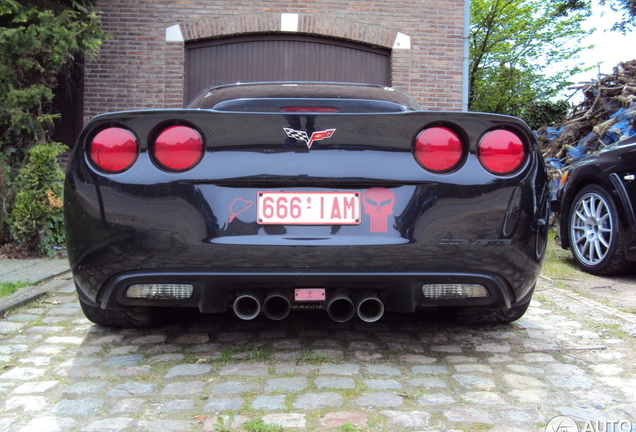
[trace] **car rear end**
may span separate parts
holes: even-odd
[[[69,259],[82,303],[105,310],[157,307],[195,307],[205,313],[220,313],[232,307],[238,316],[248,320],[262,313],[273,319],[283,319],[291,308],[325,308],[335,321],[346,321],[356,314],[366,321],[377,321],[385,310],[410,313],[420,306],[477,307],[503,311],[528,301],[540,269],[547,229],[547,182],[544,166],[531,133],[521,121],[510,117],[469,113],[419,111],[392,101],[327,97],[284,96],[265,102],[259,97],[222,101],[209,108],[112,113],[92,119],[80,137],[70,160],[66,184],[65,205]]]

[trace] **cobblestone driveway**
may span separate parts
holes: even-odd
[[[581,421],[619,421],[636,424],[636,328],[633,318],[556,289],[540,287],[527,315],[516,324],[497,326],[452,326],[438,320],[435,314],[390,315],[371,325],[354,320],[342,325],[327,320],[326,313],[296,314],[279,323],[267,320],[241,321],[230,314],[210,317],[183,317],[179,323],[147,331],[104,328],[92,325],[83,317],[70,283],[41,301],[15,310],[0,325],[0,431],[37,432],[62,431],[191,431],[242,430],[244,422],[257,419],[292,430],[407,431],[543,431],[549,419],[562,414]]]

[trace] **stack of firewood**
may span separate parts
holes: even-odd
[[[599,76],[598,80],[580,84],[571,88],[572,90],[581,91],[584,98],[583,102],[572,108],[569,114],[560,125],[553,127],[544,127],[537,132],[537,138],[549,167],[559,170],[586,155],[636,134],[636,60],[618,64],[614,69],[612,74]]]

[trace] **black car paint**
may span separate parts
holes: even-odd
[[[294,123],[312,121],[316,130],[337,129],[332,139],[315,143],[310,150],[303,142],[289,143],[282,128],[289,126],[290,115],[274,113],[229,113],[210,110],[184,109],[113,113],[96,117],[85,128],[70,159],[65,190],[65,210],[69,259],[78,291],[85,302],[107,308],[146,305],[198,307],[202,312],[221,312],[226,310],[237,290],[318,287],[348,291],[377,289],[388,310],[410,312],[422,305],[485,305],[501,309],[527,301],[540,270],[546,237],[547,175],[533,136],[521,121],[509,117],[469,113],[435,112],[408,112],[373,114],[316,114],[291,116]],[[260,190],[320,191],[352,190],[363,192],[377,186],[395,193],[395,207],[386,233],[369,233],[368,220],[357,226],[258,226],[253,207],[233,218],[230,206],[234,199],[254,200]],[[198,165],[185,173],[164,172],[153,163],[147,144],[164,126],[182,123],[197,128],[205,139],[206,153]],[[413,139],[420,130],[433,124],[452,128],[469,144],[460,167],[450,173],[434,174],[421,168],[412,155]],[[114,124],[134,131],[142,147],[133,168],[118,174],[104,174],[93,166],[86,155],[87,144],[97,131]],[[488,130],[504,127],[522,135],[529,153],[520,169],[510,176],[495,176],[483,168],[476,156],[476,143]],[[123,290],[132,282],[193,282],[196,295],[189,301],[151,301],[123,298]],[[421,295],[422,283],[480,282],[491,289],[490,299],[427,302]]]
[[[570,248],[568,232],[569,228],[570,211],[576,194],[585,186],[589,184],[598,184],[610,193],[617,208],[621,226],[623,230],[624,248],[626,258],[631,261],[636,261],[636,181],[624,179],[630,175],[636,175],[636,136],[634,136],[580,160],[568,168],[567,180],[562,189],[558,191],[557,198],[552,204],[552,209],[557,213],[559,244],[565,249]]]

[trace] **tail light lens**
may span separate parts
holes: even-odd
[[[450,129],[443,127],[431,127],[420,132],[415,139],[414,152],[417,161],[426,169],[433,172],[446,172],[451,170],[459,164],[463,156],[463,148],[462,141],[458,135]]]
[[[501,175],[510,174],[517,170],[521,165],[525,158],[525,150],[523,140],[516,134],[507,130],[493,130],[482,137],[478,145],[478,157],[483,166],[492,173]]]
[[[121,172],[131,167],[137,158],[139,146],[136,138],[133,133],[126,129],[117,127],[112,127],[103,130],[94,136],[89,146],[89,156],[94,165],[103,171],[111,173]]]
[[[171,171],[183,171],[191,168],[195,166],[203,156],[204,149],[203,140],[200,133],[196,130],[190,127],[181,125],[175,125],[164,129],[157,137],[154,144],[154,156],[157,162],[164,168]]]

